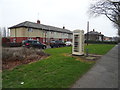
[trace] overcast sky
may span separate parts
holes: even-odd
[[[63,26],[64,25],[66,29],[68,29],[72,31],[76,29],[80,29],[85,31],[86,34],[87,25],[87,21],[89,21],[90,25],[90,31],[92,31],[94,29],[99,32],[100,32],[106,36],[117,36],[117,30],[113,27],[111,22],[104,16],[99,17],[95,18],[89,18],[89,16],[87,12],[90,4],[91,3],[96,0],[91,1],[93,0],[0,0],[0,27],[9,27],[20,23],[26,21],[36,22],[38,18],[41,22],[41,24],[49,25],[58,27],[62,28]]]

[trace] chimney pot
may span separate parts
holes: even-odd
[[[40,24],[40,20],[37,20],[37,24]]]
[[[63,26],[63,29],[65,29],[65,26]]]

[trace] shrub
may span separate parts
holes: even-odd
[[[93,44],[117,44],[119,42],[115,41],[97,41],[89,40],[88,43]],[[87,43],[86,39],[85,42],[86,43]]]
[[[2,60],[5,61],[11,61],[18,60],[22,60],[32,57],[30,58],[35,59],[35,57],[43,56],[47,56],[49,55],[45,53],[41,50],[32,48],[28,49],[28,48],[21,47],[19,48],[2,48]]]

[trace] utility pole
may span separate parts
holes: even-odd
[[[47,36],[46,38],[47,34],[47,31],[45,31],[45,43],[46,45],[46,40]]]
[[[89,34],[89,20],[87,23],[87,30],[86,41],[87,45],[86,52],[86,56],[88,56],[88,46]]]
[[[88,46],[89,34],[89,20],[87,23],[87,46]]]

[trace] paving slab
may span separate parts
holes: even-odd
[[[76,82],[72,87],[73,88],[118,88],[118,47],[120,44],[117,45],[113,48],[105,55],[100,58],[102,59],[99,59],[93,67],[84,75],[77,81]]]

